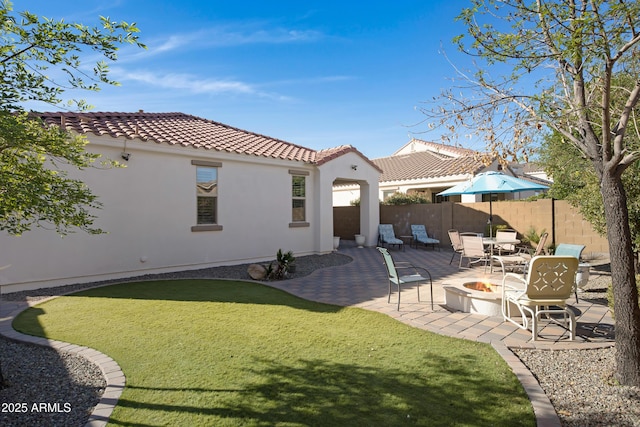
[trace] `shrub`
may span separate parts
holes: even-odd
[[[530,226],[526,233],[523,236],[523,241],[529,243],[534,247],[539,243],[541,235],[545,233],[546,229],[542,229],[538,232],[534,226]]]
[[[417,193],[411,194],[397,192],[392,195],[382,202],[381,204],[386,205],[402,205],[423,204],[432,203],[427,197],[422,194]]]

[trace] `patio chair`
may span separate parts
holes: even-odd
[[[509,255],[493,255],[491,259],[497,261],[501,266],[502,271],[504,276],[507,267],[513,269],[513,271],[520,270],[521,274],[524,274],[531,259],[536,256],[543,255],[545,245],[548,237],[548,233],[541,234],[539,241],[533,254],[530,254],[528,248],[520,247],[517,253]]]
[[[399,250],[401,247],[404,251],[404,242],[400,239],[396,238],[395,235],[392,224],[379,224],[378,229],[378,242],[383,248],[386,243],[389,246],[397,245]]]
[[[453,250],[452,258],[451,259],[449,264],[451,264],[456,254],[462,254],[462,247],[463,249],[461,237],[459,231],[455,229],[451,229],[447,231],[450,239]]]
[[[459,268],[462,268],[462,261],[464,257],[469,259],[469,269],[472,264],[483,261],[484,262],[485,270],[487,265],[490,260],[490,252],[486,249],[481,236],[475,235],[461,235],[462,246],[463,246],[460,258]]]
[[[431,274],[426,268],[414,266],[414,265],[408,262],[395,262],[386,248],[381,247],[377,247],[377,249],[382,255],[387,272],[389,283],[388,302],[389,304],[393,285],[397,287],[398,296],[397,305],[397,310],[400,310],[401,290],[402,285],[413,284],[417,284],[418,301],[420,301],[420,284],[428,281],[430,285],[431,304],[431,308],[433,311],[433,284]],[[398,275],[398,270],[412,270],[414,274],[402,275]],[[426,273],[427,277],[424,276],[419,273],[420,270]]]
[[[531,327],[532,339],[537,341],[538,333],[538,327],[543,314],[548,321],[568,327],[571,341],[575,339],[576,329],[575,313],[567,306],[566,301],[571,295],[579,260],[571,256],[544,256],[534,257],[529,264],[526,276],[509,273],[505,274],[502,283],[502,308],[503,318],[525,330]],[[508,278],[517,280],[522,287],[507,282]],[[562,314],[562,321],[552,316]],[[512,312],[517,308],[516,317]]]
[[[517,237],[517,232],[514,230],[506,229],[496,230],[496,236],[495,234],[496,243],[493,248],[498,250],[498,255],[502,255],[503,253],[507,254],[516,252],[516,248],[515,244],[511,243],[500,243],[500,241],[514,241]]]
[[[417,250],[418,244],[422,244],[426,247],[430,245],[432,246],[435,251],[436,246],[440,244],[440,241],[437,239],[429,237],[427,233],[425,225],[411,225],[412,240],[415,244]]]
[[[582,253],[586,246],[583,245],[569,244],[559,243],[554,252],[554,256],[571,256],[575,257],[579,262]],[[574,279],[574,285],[573,289],[575,296],[577,304],[578,302],[578,290],[577,283]]]

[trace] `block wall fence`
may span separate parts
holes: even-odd
[[[545,230],[549,233],[549,243],[560,243],[581,244],[586,246],[583,255],[609,253],[608,242],[605,236],[599,235],[577,210],[564,201],[544,199],[535,201],[501,201],[492,203],[493,225],[502,224],[517,231],[520,237],[533,226],[538,232]],[[430,236],[440,239],[441,248],[450,248],[450,241],[446,232],[450,229],[456,229],[460,231],[485,232],[490,206],[488,202],[466,203],[444,202],[446,203],[399,206],[380,205],[380,223],[391,223],[397,236],[410,236],[410,224],[424,224]],[[334,207],[334,235],[347,240],[353,240],[355,234],[360,234],[359,215],[359,207],[354,206]],[[367,236],[367,246],[375,245],[377,236]]]

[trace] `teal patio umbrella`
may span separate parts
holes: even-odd
[[[494,171],[489,171],[478,174],[469,180],[454,186],[436,195],[445,196],[469,194],[513,193],[524,191],[539,191],[548,190],[547,186]],[[490,232],[490,237],[492,237],[492,202],[490,196],[490,214],[489,218]]]

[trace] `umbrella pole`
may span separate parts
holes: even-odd
[[[493,218],[492,213],[492,193],[489,193],[490,201],[490,206],[489,225],[489,237],[492,238],[493,238],[492,231],[492,222]]]

